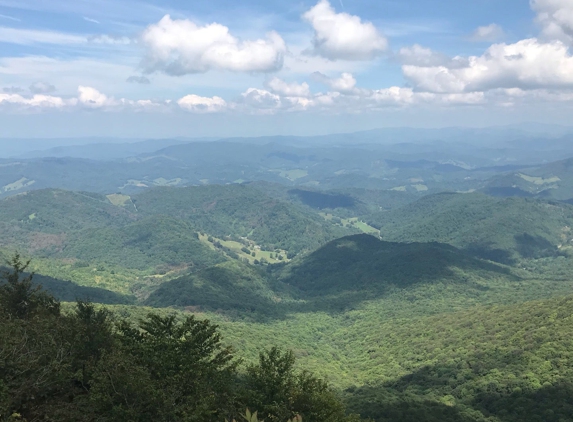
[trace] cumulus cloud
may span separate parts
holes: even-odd
[[[331,60],[369,60],[379,55],[387,49],[388,45],[387,40],[371,22],[362,22],[361,18],[347,13],[337,13],[331,5],[328,0],[320,0],[315,6],[302,15],[303,19],[312,25],[314,32],[313,47],[311,52]]]
[[[105,106],[113,106],[118,104],[113,98],[108,97],[94,88],[85,86],[78,86],[78,97],[79,103],[89,108],[101,108]]]
[[[131,76],[126,79],[126,82],[130,83],[145,84],[149,84],[151,83],[149,79],[147,77],[143,76]]]
[[[333,91],[339,93],[347,95],[359,95],[366,96],[371,94],[372,91],[357,87],[357,81],[351,73],[346,72],[341,74],[340,78],[331,78],[319,72],[314,72],[311,76],[314,80],[327,86]]]
[[[31,84],[29,88],[30,92],[34,94],[42,94],[51,93],[55,91],[56,91],[56,87],[53,85],[46,82],[36,82],[32,84]]]
[[[505,33],[502,27],[494,23],[486,26],[481,26],[476,29],[472,34],[470,38],[472,41],[481,42],[491,42],[496,41],[504,37]]]
[[[513,44],[494,44],[481,56],[472,56],[467,59],[467,65],[462,67],[440,66],[425,66],[404,65],[402,69],[405,76],[419,91],[425,91],[441,93],[454,93],[482,91],[499,88],[545,89],[554,88],[573,88],[573,59],[566,45],[559,41],[543,43],[536,39],[526,39]]]
[[[274,93],[277,94],[288,97],[310,97],[310,89],[309,85],[305,82],[301,84],[296,83],[288,83],[276,77],[275,77],[265,82],[265,87]]]
[[[0,105],[5,106],[15,106],[21,108],[34,108],[47,109],[62,108],[66,106],[74,104],[74,100],[66,100],[60,97],[44,95],[35,95],[31,97],[27,97],[17,94],[0,94]]]
[[[206,72],[213,69],[243,72],[270,72],[282,68],[286,46],[284,40],[275,32],[268,33],[266,39],[250,40],[241,41],[230,34],[228,28],[216,23],[200,26],[188,20],[174,20],[167,14],[158,23],[148,26],[142,34],[141,40],[146,49],[146,54],[142,64],[146,72],[161,71],[171,75],[180,75]]]
[[[270,112],[281,107],[281,97],[278,95],[265,90],[254,88],[249,88],[248,90],[241,94],[240,103],[244,104],[251,107],[261,110],[265,110]]]
[[[217,96],[211,97],[203,97],[196,95],[187,95],[178,100],[177,103],[181,108],[191,112],[202,113],[211,113],[223,111],[227,108],[227,104],[225,100]]]
[[[18,94],[0,94],[0,105],[3,111],[24,111],[28,110],[37,111],[60,109],[61,110],[67,110],[90,109],[102,111],[116,111],[129,110],[137,112],[147,110],[169,109],[170,101],[155,101],[147,99],[141,100],[131,100],[123,98],[117,99],[108,96],[102,93],[93,87],[83,86],[79,86],[77,96],[66,98],[55,96],[40,94],[36,94],[30,97]]]
[[[547,39],[557,39],[569,43],[573,43],[573,2],[570,0],[530,0],[531,7],[537,14],[536,21],[542,26],[543,34]]]
[[[421,66],[438,66],[443,65],[449,61],[449,57],[440,53],[437,53],[430,49],[417,44],[410,47],[402,47],[396,54],[397,59],[403,64]]]

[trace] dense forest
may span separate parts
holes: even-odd
[[[4,282],[0,288],[0,421],[64,420],[85,421],[208,421],[239,418],[248,408],[257,409],[258,415],[269,421],[282,421],[302,417],[306,421],[358,421],[358,416],[347,416],[341,399],[326,382],[308,372],[295,369],[295,358],[292,352],[273,348],[260,353],[258,364],[243,366],[231,348],[224,346],[218,327],[208,321],[189,316],[180,321],[174,316],[148,315],[137,323],[124,319],[116,319],[106,308],[97,308],[91,303],[78,301],[71,312],[63,313],[60,304],[55,298],[32,283],[32,276],[22,276],[28,265],[17,255],[11,260],[12,270],[3,274]]]

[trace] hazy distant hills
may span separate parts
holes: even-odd
[[[57,146],[46,149],[39,149],[18,154],[16,158],[24,159],[45,158],[75,158],[95,160],[111,160],[125,158],[153,152],[172,145],[182,144],[190,141],[175,139],[153,139],[149,140],[130,142],[106,142],[90,143],[83,145],[71,145]],[[39,142],[36,142],[32,145],[37,146]],[[202,140],[193,140],[196,142]]]
[[[493,177],[491,181],[487,184],[485,191],[491,195],[502,196],[511,196],[534,197],[560,200],[573,203],[573,158],[571,158],[536,167],[528,168],[519,171]]]
[[[551,162],[573,155],[573,143],[565,128],[554,128],[543,133],[543,127],[526,130],[510,127],[478,129],[449,128],[443,129],[383,129],[364,132],[308,137],[277,137],[210,139],[164,139],[129,142],[122,140],[77,140],[78,145],[68,144],[74,140],[19,140],[15,143],[6,141],[5,156],[15,148],[22,150],[17,158],[0,159],[0,197],[36,189],[51,188],[97,192],[103,194],[118,193],[133,194],[155,186],[183,186],[253,182],[263,181],[313,190],[359,189],[404,192],[418,196],[445,191],[466,191],[486,188],[497,194],[511,194],[506,185],[515,191],[515,182],[490,179],[511,172],[516,173],[544,162]],[[43,150],[37,147],[43,142],[51,147]],[[550,183],[536,180],[531,183]],[[560,199],[566,194],[555,197]]]

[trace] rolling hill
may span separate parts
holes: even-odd
[[[494,176],[489,182],[484,190],[486,193],[497,196],[510,196],[533,197],[557,200],[573,203],[573,157],[565,160],[550,163],[541,166],[523,169],[519,171],[503,175]]]
[[[477,193],[467,194],[444,193],[425,197],[413,203],[393,211],[376,213],[366,218],[367,222],[379,229],[384,240],[399,242],[438,242],[451,244],[481,258],[513,265],[517,260],[570,255],[572,236],[570,231],[573,224],[573,207],[567,204],[524,198],[496,198]]]
[[[17,249],[26,256],[34,258],[33,269],[40,274],[77,283],[83,286],[104,289],[144,298],[161,283],[231,260],[247,261],[261,265],[290,259],[297,254],[310,251],[333,239],[360,230],[335,225],[313,212],[300,206],[273,198],[255,189],[241,185],[216,186],[216,185],[182,188],[154,188],[132,197],[124,195],[108,195],[48,189],[33,191],[0,200],[0,247],[8,253]]]

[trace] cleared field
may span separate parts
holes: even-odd
[[[35,180],[30,180],[24,177],[22,177],[22,178],[10,184],[3,186],[2,190],[5,192],[13,191],[21,189],[25,187],[27,187],[35,183]]]
[[[345,219],[336,217],[331,214],[325,213],[320,213],[320,215],[328,221],[331,221],[336,218],[340,220],[339,224],[345,227],[353,227],[362,231],[362,233],[379,235],[379,230],[375,228],[360,220],[357,217]]]
[[[428,191],[428,187],[426,185],[420,184],[415,184],[411,186],[415,189],[416,189],[416,191],[420,192],[424,191]]]
[[[281,171],[280,174],[281,177],[294,181],[301,178],[308,176],[308,171],[300,169],[294,169],[296,170]]]
[[[181,184],[182,183],[182,179],[178,178],[168,180],[164,178],[158,178],[153,181],[153,182],[155,186],[176,186]]]
[[[111,194],[106,196],[111,203],[116,206],[125,206],[131,201],[131,197],[127,195],[119,194]]]
[[[282,250],[272,251],[264,251],[260,249],[260,247],[253,242],[247,239],[243,239],[245,243],[229,240],[225,240],[214,237],[207,234],[203,234],[199,233],[199,240],[215,251],[219,248],[214,244],[219,243],[222,247],[227,248],[238,255],[242,259],[247,259],[253,265],[255,260],[261,261],[262,260],[272,264],[282,262],[288,262],[287,251]],[[248,249],[249,253],[245,253],[244,249]],[[213,241],[208,241],[209,237],[211,237]],[[279,256],[284,258],[280,260]],[[255,256],[251,256],[254,252]]]
[[[541,185],[559,182],[562,180],[558,177],[553,177],[545,179],[541,177],[537,177],[525,175],[526,174],[519,173],[518,176],[527,181],[536,185]]]

